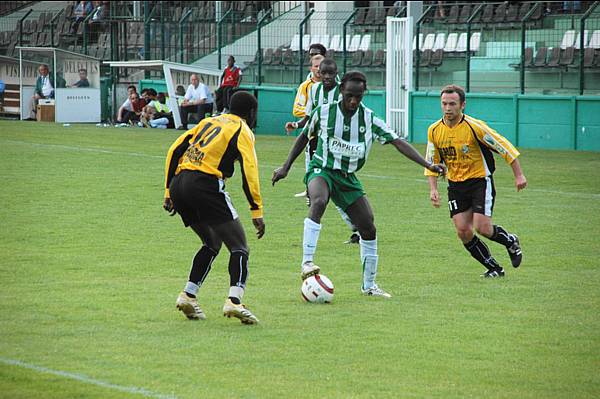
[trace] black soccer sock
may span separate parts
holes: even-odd
[[[200,286],[201,286],[211,269],[212,263],[218,254],[219,253],[206,246],[203,246],[196,254],[193,260],[192,265],[189,277],[189,281]]]
[[[514,242],[514,236],[506,231],[504,228],[498,225],[493,225],[493,232],[491,237],[487,237],[491,240],[499,243],[507,248],[511,246]]]
[[[470,252],[471,256],[477,260],[485,267],[489,270],[500,269],[501,267],[491,254],[489,249],[486,244],[474,235],[473,239],[469,242],[464,245],[466,249]]]
[[[240,298],[235,297],[231,296],[228,297],[232,302],[233,303],[237,305],[241,304],[241,302]]]
[[[231,252],[230,257],[229,264],[228,268],[230,277],[230,286],[235,286],[245,288],[247,278],[248,274],[248,253],[244,250],[235,250]]]

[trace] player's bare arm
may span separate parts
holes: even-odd
[[[411,144],[404,140],[397,138],[390,143],[400,152],[409,159],[433,172],[438,173],[444,175],[446,171],[445,165],[441,164],[435,164],[427,162]]]
[[[264,236],[265,230],[265,224],[263,218],[255,218],[251,220],[256,230],[256,235],[258,239],[260,239]]]
[[[304,118],[298,121],[292,122],[287,122],[285,125],[285,129],[288,134],[289,134],[295,130],[304,128],[309,119],[309,116],[305,116]]]
[[[283,166],[274,170],[272,178],[272,183],[274,186],[276,182],[286,177],[293,163],[296,159],[304,150],[308,142],[308,138],[303,134],[302,134],[297,137],[294,145],[291,150],[286,161]]]
[[[428,176],[428,180],[430,187],[430,199],[432,203],[432,204],[435,208],[439,208],[440,206],[440,198],[437,186],[437,176]]]
[[[517,191],[519,191],[527,187],[527,182],[526,178],[523,173],[518,159],[515,159],[511,164],[511,168],[512,168],[515,179],[515,184]]]

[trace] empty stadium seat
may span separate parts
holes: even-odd
[[[367,34],[362,37],[358,50],[366,51],[370,48],[371,40],[371,35],[369,34]]]
[[[459,5],[454,5],[450,6],[450,9],[445,23],[454,24],[458,23],[460,9]]]
[[[351,59],[350,66],[354,67],[358,67],[361,65],[363,56],[363,52],[360,50],[354,52]]]
[[[524,60],[523,65],[527,68],[531,67],[533,64],[533,48],[531,47],[526,47],[524,53]],[[511,67],[516,68],[520,68],[521,66],[521,62],[520,62],[516,64],[510,64]]]
[[[369,67],[372,65],[373,59],[373,51],[371,50],[360,50],[358,51],[363,51],[363,55],[362,60],[360,66],[363,67]]]
[[[290,49],[295,52],[299,51],[300,39],[300,38],[299,34],[295,34],[292,39],[291,43],[290,44]]]
[[[334,51],[342,51],[342,44],[341,35],[337,34],[331,38],[329,48]]]
[[[595,56],[595,49],[589,47],[584,49],[584,55],[583,64],[584,68],[590,68],[595,66],[594,60]]]
[[[555,47],[551,49],[546,66],[551,68],[555,68],[560,66],[559,62],[561,54],[561,50],[560,47]]]
[[[578,32],[574,43],[574,48],[577,50],[581,49],[580,48],[581,32]],[[589,36],[589,32],[588,30],[584,30],[584,34],[583,36],[584,40],[584,44],[583,46],[584,48],[587,47],[588,40]]]
[[[561,49],[565,49],[569,47],[573,47],[576,35],[575,31],[573,30],[569,30],[564,33],[560,46]]]
[[[471,4],[464,4],[462,8],[459,16],[458,23],[463,24],[467,23],[467,22],[471,15],[471,11],[472,9]]]
[[[385,66],[385,51],[382,49],[380,49],[375,52],[372,65],[374,67],[381,67]]]
[[[427,35],[424,40],[422,46],[420,46],[420,50],[422,51],[426,50],[430,50],[432,49],[435,42],[435,34],[431,33],[432,34],[427,34]]]
[[[456,33],[450,33],[447,38],[446,43],[443,49],[445,53],[446,52],[454,52],[456,48],[458,39],[458,34]]]
[[[445,46],[446,37],[445,33],[437,33],[435,39],[434,43],[431,49],[434,51],[438,50],[439,49],[443,49]]]
[[[424,39],[424,35],[425,34],[421,33],[419,35],[419,49],[422,50],[423,46]],[[412,48],[413,50],[416,49],[416,36],[414,36],[413,39],[413,43]]]
[[[547,57],[548,49],[547,47],[539,47],[537,51],[532,65],[535,67],[542,67],[546,65],[546,61]]]
[[[360,45],[361,36],[357,34],[353,36],[347,50],[351,52],[354,52],[358,50]]]
[[[432,67],[436,68],[442,65],[443,57],[443,52],[444,54],[443,48],[438,48],[440,49],[435,50],[431,56],[429,66]]]
[[[592,35],[588,44],[588,47],[591,48],[596,49],[600,49],[600,30],[595,30]]]

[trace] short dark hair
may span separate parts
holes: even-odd
[[[449,94],[456,93],[459,95],[460,100],[461,104],[465,102],[466,97],[464,89],[460,86],[451,84],[446,86],[442,88],[440,95],[440,97],[445,93]]]
[[[143,94],[148,92],[149,90],[150,89],[146,88],[142,90],[140,94],[142,94],[143,96]]]
[[[129,85],[127,88],[127,90],[131,89],[135,89],[134,90],[137,94],[137,87],[134,85]]]
[[[250,116],[250,110],[258,108],[258,103],[256,98],[250,93],[246,91],[237,91],[231,96],[229,105],[230,113],[243,117],[247,117]]]
[[[317,49],[320,55],[325,56],[326,56],[327,50],[324,45],[323,45],[319,43],[314,43],[310,45],[309,50],[309,56],[310,54],[312,49]]]
[[[87,74],[87,69],[83,68],[82,68],[77,72],[83,72]]]
[[[365,75],[361,72],[359,71],[349,71],[342,77],[341,81],[340,86],[344,86],[348,81],[362,82],[364,85],[365,90],[367,90],[367,79]]]
[[[155,89],[151,88],[149,88],[148,90],[147,88],[147,93],[151,96],[157,96],[157,93]]]
[[[235,62],[235,57],[233,55],[229,55],[228,59],[229,58],[230,58],[234,61],[232,62]]]
[[[334,59],[328,58],[326,58],[321,61],[320,68],[321,68],[324,66],[328,65],[332,66],[337,72],[337,64]]]

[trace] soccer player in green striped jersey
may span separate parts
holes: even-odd
[[[283,166],[273,171],[272,184],[286,177],[294,161],[304,149],[311,135],[316,135],[318,141],[316,150],[304,179],[311,201],[308,216],[304,221],[302,272],[302,278],[319,273],[320,269],[313,261],[321,226],[320,221],[330,199],[348,214],[361,235],[360,245],[361,261],[363,268],[362,294],[388,298],[392,296],[379,287],[375,281],[378,267],[377,240],[373,212],[362,186],[355,173],[363,167],[373,142],[376,140],[383,144],[391,143],[401,154],[436,173],[446,173],[443,165],[429,163],[408,143],[402,139],[368,108],[364,106],[361,102],[367,87],[367,81],[364,74],[356,71],[346,73],[342,79],[340,87],[342,98],[339,102],[324,104],[314,109],[309,122],[298,137]]]

